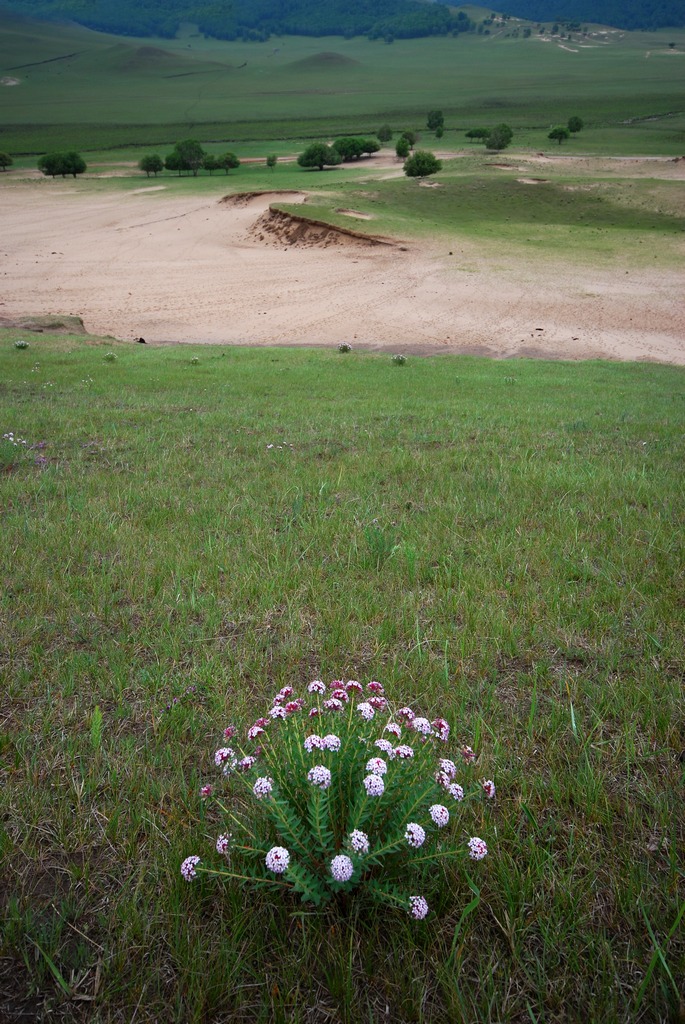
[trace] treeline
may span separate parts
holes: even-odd
[[[412,0],[213,0],[203,3],[198,0],[120,0],[115,4],[108,0],[3,0],[3,6],[7,9],[37,18],[71,20],[90,28],[120,35],[174,37],[181,22],[195,23],[203,33],[216,38],[265,41],[272,35],[323,35],[362,36],[390,41],[394,39],[453,34],[475,30],[475,25],[463,11],[455,12],[443,2],[427,4]]]
[[[659,28],[685,26],[685,5],[682,0],[502,0],[499,9],[504,13],[537,22],[544,21],[596,23],[629,30],[655,30]]]

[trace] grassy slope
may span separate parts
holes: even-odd
[[[682,731],[683,371],[659,366],[428,359],[395,368],[387,358],[311,351],[118,347],[116,363],[102,359],[111,342],[35,336],[28,351],[14,350],[15,331],[1,333],[2,427],[46,446],[3,477],[0,615],[4,634],[0,838],[2,854],[0,992],[15,992],[14,1008],[57,1006],[57,1019],[113,1020],[318,1020],[473,1021],[662,1020],[676,1016],[683,955],[682,932],[668,936],[683,902]],[[340,675],[382,678],[393,696],[448,714],[461,741],[472,742],[497,780],[499,799],[476,824],[493,851],[476,876],[483,898],[477,913],[459,924],[471,894],[462,875],[446,875],[435,917],[420,928],[391,915],[299,915],[237,890],[184,886],[177,873],[183,854],[207,850],[220,826],[196,796],[225,723],[251,719],[275,686]],[[69,1002],[58,979],[74,994],[97,995],[96,1003]]]
[[[68,143],[84,149],[171,142],[191,132],[205,141],[320,136],[346,131],[373,131],[386,119],[396,127],[422,127],[427,109],[444,108],[449,129],[507,120],[517,128],[535,127],[537,131],[577,113],[601,131],[605,148],[607,128],[635,118],[609,141],[619,151],[680,152],[684,119],[681,79],[682,54],[669,54],[664,33],[616,34],[571,53],[552,43],[521,39],[471,37],[402,41],[389,46],[364,40],[286,38],[263,44],[226,43],[187,36],[175,41],[133,40],[107,36],[76,27],[36,27],[11,20],[0,35],[1,74],[20,78],[20,85],[0,88],[1,146],[15,152],[33,152]]]

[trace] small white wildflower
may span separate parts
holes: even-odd
[[[185,880],[189,882],[197,877],[196,866],[201,862],[201,858],[196,855],[192,855],[183,860],[180,870],[182,875]]]
[[[415,848],[421,847],[425,841],[426,835],[425,831],[421,825],[417,823],[411,822],[406,825],[405,837],[409,846]]]
[[[411,722],[415,717],[414,713],[412,709],[408,707],[402,707],[397,713],[398,717],[406,719],[407,722]]]
[[[363,693],[363,689],[362,684],[355,680],[351,680],[346,683],[346,690],[350,693]]]
[[[222,767],[228,763],[234,766],[236,762],[235,753],[230,747],[220,748],[214,752],[214,762],[217,767]]]
[[[373,707],[367,702],[363,702],[357,705],[357,709],[362,716],[365,721],[372,720],[375,714]]]
[[[494,798],[495,794],[495,783],[491,780],[483,780],[482,784],[482,788],[484,793],[486,797],[490,799]]]
[[[347,855],[341,854],[333,858],[330,865],[331,874],[336,881],[341,882],[346,882],[351,878],[354,872],[354,866],[352,861]]]
[[[376,694],[383,695],[384,693],[384,688],[381,683],[375,680],[373,680],[368,683],[367,688],[371,692]]]
[[[453,783],[446,787],[451,796],[457,801],[461,802],[464,797],[464,790],[458,783]]]
[[[327,734],[323,739],[323,744],[326,749],[333,751],[339,751],[341,747],[341,740],[336,734]]]
[[[374,745],[392,759],[394,756],[394,749],[391,743],[387,740],[382,738],[375,741]]]
[[[437,718],[432,724],[436,735],[442,742],[446,743],[449,739],[450,729],[449,723],[443,718]]]
[[[445,827],[449,822],[449,811],[444,805],[434,804],[429,809],[430,816],[435,824],[440,828]]]
[[[332,697],[323,702],[323,706],[326,710],[335,711],[340,711],[343,707],[343,702],[337,698]]]
[[[317,765],[309,770],[307,778],[309,782],[323,790],[330,787],[332,778],[330,770],[326,767],[321,765]]]
[[[374,774],[370,774],[364,778],[364,785],[369,796],[379,796],[383,794],[385,787],[384,782],[381,776]]]
[[[326,687],[322,680],[314,680],[309,684],[307,689],[309,693],[316,693],[321,694],[326,691]]]
[[[276,719],[282,719],[287,717],[287,712],[283,706],[277,704],[270,709],[268,713],[271,718]]]
[[[446,759],[440,759],[439,763],[440,769],[443,772],[452,780],[456,776],[457,770],[456,766],[453,761]]]
[[[409,911],[412,917],[418,920],[422,920],[427,916],[429,909],[428,903],[423,896],[411,896],[409,899],[410,906]]]
[[[473,860],[481,860],[486,856],[488,852],[486,844],[483,840],[477,837],[473,837],[468,841],[469,855]]]
[[[311,753],[315,749],[324,749],[324,741],[318,734],[313,734],[306,737],[304,741],[304,747],[307,753]]]
[[[366,771],[379,776],[385,775],[387,771],[387,764],[381,757],[374,757],[369,760],[366,765]]]
[[[236,766],[237,770],[241,772],[247,772],[253,767],[256,762],[256,757],[248,755],[239,760]]]
[[[432,731],[431,724],[428,719],[421,717],[414,717],[411,722],[413,729],[423,735],[429,735]]]
[[[255,724],[248,729],[247,736],[248,740],[253,740],[264,733],[266,731],[260,726]]]
[[[362,831],[358,830],[353,830],[349,836],[350,845],[355,852],[361,855],[367,854],[370,848],[368,835]]]
[[[282,874],[287,870],[290,860],[290,855],[287,849],[279,846],[275,846],[268,851],[265,857],[265,863],[267,870],[277,874]]]
[[[395,750],[395,755],[401,759],[406,759],[413,758],[414,754],[413,748],[411,746],[404,744],[400,744]]]
[[[389,722],[385,727],[384,731],[397,738],[401,737],[402,731],[401,726],[397,723],[393,722]]]
[[[216,849],[219,854],[227,855],[229,851],[231,836],[230,834],[221,834],[216,841]]]
[[[260,777],[256,779],[253,788],[253,792],[257,799],[262,799],[271,795],[273,787],[273,781],[267,777]]]

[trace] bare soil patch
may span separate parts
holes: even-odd
[[[501,357],[531,355],[558,358],[648,359],[685,365],[684,274],[681,268],[578,265],[563,258],[526,262],[518,252],[487,256],[477,242],[458,237],[448,244],[441,241],[412,242],[410,248],[393,240],[318,223],[305,216],[272,209],[274,203],[304,201],[305,193],[259,192],[222,202],[217,197],[138,193],[134,203],[122,202],[121,194],[91,193],[29,178],[0,184],[1,259],[0,317],[28,328],[25,318],[55,315],[73,331],[80,321],[88,332],[132,341],[143,336],[149,344],[174,342],[232,344],[334,345],[347,340],[359,348],[422,353],[478,353]],[[685,162],[653,164],[683,174]]]

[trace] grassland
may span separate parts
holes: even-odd
[[[5,1020],[159,1021],[666,1021],[682,1014],[683,944],[683,453],[685,383],[682,370],[654,365],[578,364],[438,358],[393,365],[388,356],[339,355],[336,351],[122,346],[105,339],[0,333],[1,432],[12,430],[33,445],[2,477],[1,594],[3,701],[0,717],[0,937],[0,1016]],[[402,916],[369,915],[363,905],[320,914],[216,885],[186,886],[177,872],[182,855],[209,845],[220,824],[197,796],[224,724],[250,720],[276,686],[341,675],[384,680],[390,693],[446,715],[495,771],[499,797],[478,825],[492,847],[478,879],[480,906],[463,919],[472,892],[460,872],[440,878],[435,916],[419,927]],[[30,349],[14,349],[19,336],[30,337]]]
[[[210,41],[190,33],[172,41],[121,39],[73,26],[47,27],[5,17],[0,35],[0,77],[19,80],[17,85],[0,87],[0,146],[13,153],[34,153],[66,145],[86,150],[169,144],[192,133],[204,142],[315,138],[351,132],[373,132],[386,120],[398,129],[423,126],[427,110],[440,106],[446,113],[449,143],[470,126],[507,120],[520,133],[524,145],[545,146],[548,126],[579,112],[589,126],[581,145],[590,151],[682,153],[685,122],[682,67],[684,43],[675,31],[676,49],[668,49],[675,33],[602,33],[564,48],[554,42],[499,36],[399,41],[391,45],[363,40],[288,38],[257,44]]]

